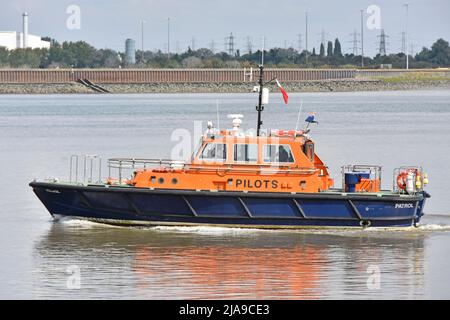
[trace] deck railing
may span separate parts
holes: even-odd
[[[346,187],[345,178],[345,174],[348,173],[367,173],[370,175],[370,179],[374,180],[375,181],[379,181],[380,187],[381,189],[381,179],[382,167],[378,165],[346,165],[341,167],[342,183],[342,190],[345,191]],[[375,190],[374,186],[371,186],[372,193],[374,190],[375,192]]]
[[[82,184],[91,183],[101,183],[102,179],[102,158],[97,155],[71,155],[70,159],[69,180],[70,183],[84,183]]]
[[[393,192],[400,193],[410,193],[406,190],[407,188],[403,189],[399,188],[397,181],[399,174],[403,172],[412,172],[413,174],[413,189],[412,194],[423,191],[424,183],[424,177],[423,168],[420,166],[400,166],[402,167],[395,168],[393,171]],[[419,178],[420,185],[419,186],[415,183],[417,183],[417,178]]]
[[[117,183],[122,184],[126,174],[136,170],[160,168],[163,170],[185,170],[188,172],[216,172],[217,174],[240,173],[259,174],[263,175],[268,174],[300,174],[298,175],[312,174],[321,169],[308,167],[299,167],[291,168],[288,166],[282,164],[278,165],[270,164],[237,164],[233,163],[215,164],[193,164],[182,161],[166,159],[151,159],[129,158],[113,158],[108,160],[109,177],[112,178],[116,170],[118,179]]]

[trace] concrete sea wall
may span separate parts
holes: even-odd
[[[80,79],[87,79],[113,93],[137,93],[230,92],[250,92],[259,77],[259,69],[245,69],[74,69],[52,70],[26,69],[22,70],[12,69],[0,70],[0,94],[32,94],[81,93],[95,93],[92,89],[76,82]],[[345,69],[265,69],[265,80],[278,78],[288,92],[365,91],[394,90],[409,90],[439,88],[450,89],[450,69],[402,70],[367,70]]]

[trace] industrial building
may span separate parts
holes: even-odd
[[[0,31],[0,47],[4,47],[10,50],[21,48],[29,48],[33,49],[37,48],[42,49],[46,48],[50,48],[50,41],[43,41],[40,36],[33,35],[28,33],[28,15],[25,11],[23,14],[23,28],[22,32],[12,31]]]

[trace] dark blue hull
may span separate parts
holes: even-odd
[[[425,193],[414,196],[402,196],[394,194],[376,195],[330,193],[302,194],[251,193],[166,190],[153,190],[141,188],[125,187],[83,186],[67,185],[56,183],[32,182],[30,185],[38,197],[53,216],[71,216],[121,225],[213,225],[267,228],[330,227],[407,227],[419,222],[427,194]]]

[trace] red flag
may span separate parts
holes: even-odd
[[[276,84],[280,90],[283,96],[283,97],[285,104],[288,104],[288,95],[287,93],[281,85],[277,79],[274,80],[276,80]]]

